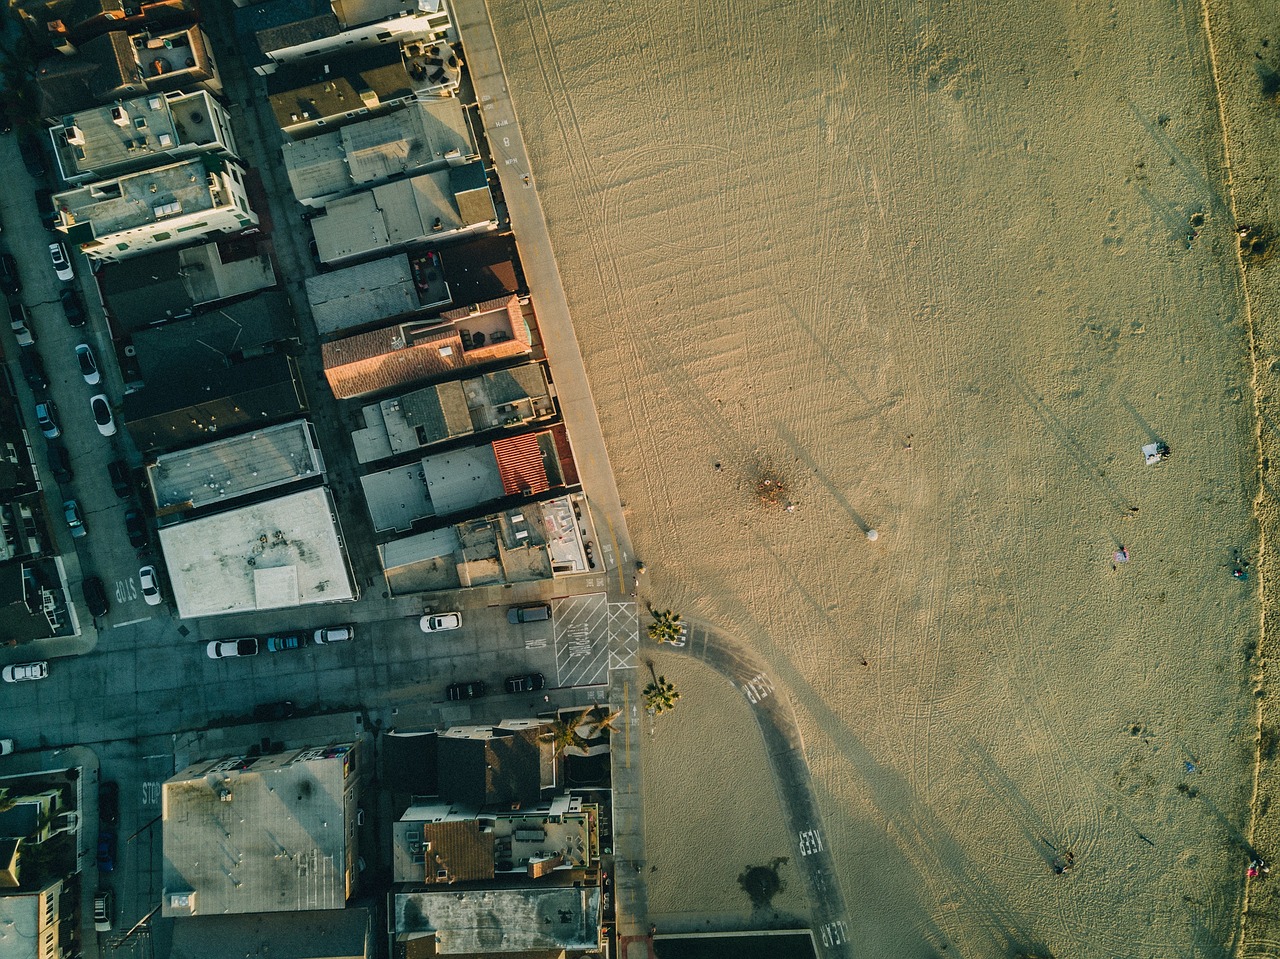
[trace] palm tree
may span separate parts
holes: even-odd
[[[664,676],[655,676],[654,680],[644,687],[643,694],[646,700],[647,709],[655,716],[674,708],[680,697],[680,693],[673,684],[666,680]]]
[[[658,643],[675,643],[681,638],[683,626],[680,614],[673,612],[670,608],[662,611],[650,610],[654,621],[648,625],[648,636]]]
[[[611,712],[606,712],[606,710],[597,706],[595,712],[596,718],[593,724],[593,735],[598,736],[605,732],[613,733],[618,732],[614,724],[623,712],[621,709]]]
[[[6,812],[14,808],[16,803],[11,796],[9,788],[0,788],[0,813]]]
[[[553,721],[551,731],[544,736],[553,743],[554,757],[558,758],[570,748],[574,748],[584,752],[587,747],[587,742],[578,730],[590,710],[589,709],[572,716],[567,720],[559,716]]]

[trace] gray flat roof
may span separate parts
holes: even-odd
[[[188,618],[354,600],[356,596],[336,524],[336,513],[327,488],[318,487],[159,529],[159,536],[180,618]]]
[[[317,329],[322,336],[416,310],[419,305],[407,254],[400,254],[310,277],[306,281],[306,291]]]
[[[211,915],[343,908],[348,894],[347,829],[347,792],[356,777],[347,775],[350,743],[246,760],[204,761],[182,771],[164,783],[162,791],[164,916]],[[194,893],[188,906],[175,906],[173,894]],[[251,761],[249,769],[238,768]]]
[[[324,474],[324,463],[309,422],[300,419],[210,443],[203,446],[162,455],[148,468],[148,477],[157,510],[163,512],[174,507],[196,508],[220,502],[229,503],[242,496]]]
[[[406,537],[389,542],[379,547],[383,566],[388,571],[403,566],[434,559],[451,556],[460,550],[461,546],[456,529],[452,527],[430,531]]]
[[[336,197],[375,182],[448,166],[450,158],[467,158],[475,153],[460,101],[455,96],[410,102],[405,109],[359,122],[300,141],[283,144],[284,163],[296,198],[303,203]]]
[[[426,483],[436,515],[443,516],[462,511],[483,503],[501,498],[505,494],[494,451],[490,444],[480,447],[466,448],[426,457],[421,461]]]
[[[598,947],[600,916],[600,889],[596,886],[578,888],[572,887],[393,893],[391,904],[395,934],[434,933],[439,954],[469,953],[491,955],[499,953],[544,949],[586,950]]]
[[[417,462],[361,476],[360,480],[368,509],[375,531],[409,530],[416,521],[434,516],[435,512],[424,478],[422,465]]]
[[[87,185],[55,196],[55,207],[62,211],[65,224],[92,223],[96,236],[103,236],[157,221],[178,213],[186,214],[212,209],[222,204],[221,193],[216,203],[208,182],[208,156],[185,161]]]
[[[50,136],[61,165],[69,176],[117,165],[131,163],[148,156],[161,155],[189,142],[187,136],[179,134],[168,100],[163,93],[155,93],[108,105],[94,107],[63,117],[60,124],[50,128]]]

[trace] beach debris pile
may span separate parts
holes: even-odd
[[[1147,465],[1154,465],[1166,459],[1172,454],[1167,444],[1158,441],[1144,445],[1141,450]]]

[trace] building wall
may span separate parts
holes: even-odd
[[[443,11],[431,14],[423,13],[412,16],[399,17],[350,29],[338,35],[271,51],[263,51],[272,61],[254,69],[260,74],[265,75],[275,72],[278,64],[298,62],[325,54],[343,53],[388,43],[394,43],[446,34],[451,25],[448,13]]]

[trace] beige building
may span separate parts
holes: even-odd
[[[357,824],[360,774],[356,744],[346,743],[254,757],[232,756],[198,762],[172,777],[163,785],[162,806],[164,865],[162,915],[176,917],[340,909],[356,891],[358,878]]]
[[[17,892],[0,895],[0,959],[59,959],[65,954],[60,941],[60,921],[62,880],[52,880],[43,889],[26,892]]]

